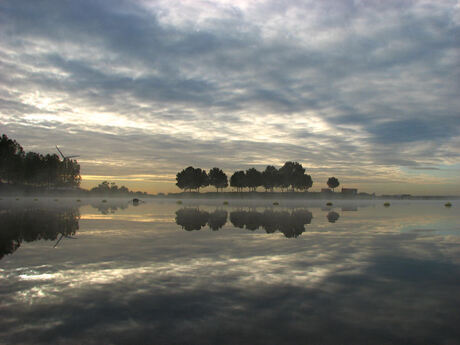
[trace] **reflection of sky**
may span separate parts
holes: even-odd
[[[55,249],[49,241],[25,243],[13,254],[4,257],[0,262],[0,337],[7,343],[99,343],[127,344],[138,343],[261,343],[311,343],[315,344],[409,342],[414,344],[452,342],[460,336],[455,326],[459,323],[460,243],[460,218],[454,211],[437,207],[436,203],[401,203],[388,209],[379,204],[361,208],[356,212],[342,212],[339,207],[333,209],[341,215],[335,224],[329,223],[323,210],[317,207],[308,207],[313,214],[312,222],[298,238],[285,238],[281,233],[267,234],[263,230],[251,231],[233,228],[229,222],[217,232],[206,227],[200,231],[186,232],[174,223],[174,213],[180,206],[170,203],[150,203],[121,210],[101,218],[98,210],[90,206],[81,207],[80,229],[73,240],[65,240]],[[216,207],[208,204],[199,208],[212,212]],[[409,231],[423,228],[437,231]],[[439,227],[450,233],[438,232]],[[226,207],[229,213],[236,208]]]

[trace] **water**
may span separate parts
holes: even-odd
[[[391,207],[384,207],[382,202],[334,202],[333,207],[325,207],[324,202],[282,202],[276,207],[269,201],[250,202],[232,201],[227,205],[214,201],[186,201],[181,206],[171,201],[145,203],[135,207],[124,201],[78,203],[74,200],[42,201],[9,199],[0,201],[0,322],[0,343],[13,344],[295,344],[460,344],[460,220],[456,204],[446,209],[440,201],[392,202]]]

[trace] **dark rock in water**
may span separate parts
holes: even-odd
[[[133,205],[135,205],[135,206],[139,204],[140,200],[136,198],[135,197],[132,201]]]

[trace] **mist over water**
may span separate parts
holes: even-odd
[[[98,344],[185,344],[264,344],[301,343],[316,344],[363,343],[454,344],[459,339],[460,233],[460,220],[455,207],[446,208],[443,201],[392,201],[390,207],[384,207],[382,201],[358,201],[332,200],[332,206],[326,206],[325,201],[282,200],[276,206],[269,200],[231,200],[227,206],[220,200],[185,200],[179,205],[173,200],[151,201],[134,206],[128,199],[27,199],[3,198],[0,202],[0,249],[0,339],[7,344]]]

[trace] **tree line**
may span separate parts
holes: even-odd
[[[88,191],[92,194],[107,196],[114,197],[118,196],[131,195],[144,196],[148,193],[139,191],[135,192],[130,190],[125,186],[119,186],[114,182],[104,181],[99,184]]]
[[[0,140],[0,181],[8,184],[25,185],[55,187],[78,187],[81,181],[80,170],[80,166],[77,161],[67,158],[61,160],[57,154],[48,154],[44,155],[34,152],[25,152],[20,144],[15,140],[8,138],[4,133]]]
[[[264,171],[260,171],[255,168],[237,171],[233,173],[229,181],[226,174],[220,169],[216,167],[211,169],[208,173],[203,169],[190,166],[176,174],[177,186],[185,191],[190,191],[195,190],[199,192],[200,188],[211,186],[215,187],[217,191],[227,188],[229,184],[239,192],[246,190],[251,191],[256,191],[258,187],[262,187],[267,191],[273,192],[275,188],[288,191],[306,191],[313,186],[313,181],[310,175],[306,174],[306,170],[300,163],[288,161],[279,169],[269,164]],[[336,188],[339,184],[338,178],[330,177],[327,183],[330,188]]]

